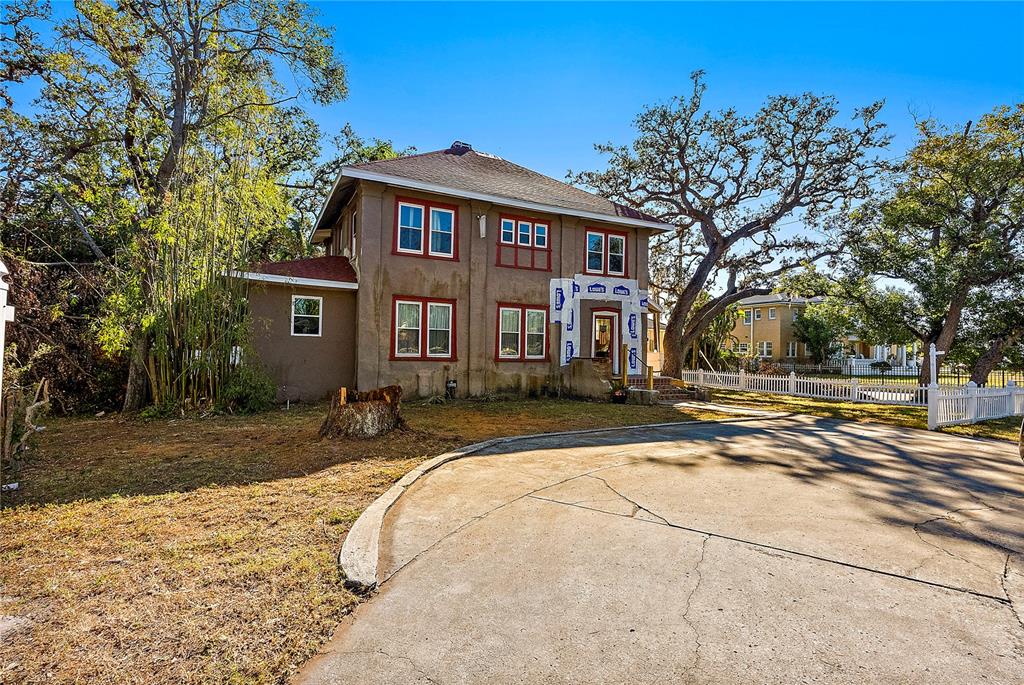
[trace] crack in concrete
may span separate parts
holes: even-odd
[[[393,660],[399,660],[407,662],[415,672],[422,676],[426,681],[435,685],[441,685],[440,681],[433,677],[408,656],[391,654],[379,648],[372,650],[353,650],[338,652],[339,655],[373,655],[378,654]]]
[[[630,503],[634,508],[631,517],[635,518],[637,513],[641,511],[647,514],[665,524],[668,524],[668,520],[640,504],[636,501],[628,497],[608,483],[606,479],[591,474],[586,474],[586,477],[600,481],[608,489],[617,496]]]
[[[639,460],[633,460],[599,467],[583,473],[577,474],[554,483],[546,484],[502,503],[482,513],[473,516],[456,528],[450,531],[428,546],[415,554],[386,577],[381,580],[378,586],[388,581],[412,563],[445,541],[463,530],[505,507],[527,498],[534,497],[536,493],[598,472],[631,464]],[[555,500],[547,500],[555,503],[566,504]],[[542,497],[536,499],[548,499]]]
[[[653,525],[662,525],[675,529],[746,545],[757,548],[770,550],[790,555],[892,578],[920,584],[936,588],[958,592],[993,601],[1005,605],[1010,603],[1007,598],[989,594],[963,587],[913,577],[902,574],[869,567],[853,563],[769,544],[668,522],[662,523],[577,504],[571,504],[532,494],[527,494],[531,498],[559,505],[579,508],[607,515],[616,516]]]
[[[1018,610],[1014,601],[1010,595],[1006,585],[1009,574],[1010,560],[1013,555],[1008,553],[1004,562],[1004,566],[1000,581],[1001,586],[1003,591],[1006,596],[1009,608],[1012,614],[1022,629],[1024,629],[1024,620]]]
[[[941,515],[913,524],[913,529],[917,537],[925,544],[951,557],[987,572],[993,570],[983,566],[972,560],[954,553],[943,546],[926,539],[922,534],[922,528],[937,521],[946,521],[956,525],[969,536],[977,540],[985,541],[966,530],[961,522],[953,515],[965,511],[977,511],[992,510],[992,507],[984,506],[982,507],[964,507],[951,510]],[[907,573],[912,573],[920,569],[931,556],[928,556]]]
[[[710,535],[705,535],[702,541],[700,556],[693,569],[697,575],[697,579],[693,587],[687,596],[684,611],[681,617],[694,634],[695,649],[693,661],[687,668],[687,674],[691,673],[698,667],[700,660],[700,652],[702,645],[700,638],[700,633],[689,617],[692,600],[702,582],[703,578],[701,567],[705,557],[707,545]]]

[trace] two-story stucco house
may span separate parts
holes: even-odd
[[[343,168],[315,225],[311,240],[324,246],[325,257],[259,265],[243,275],[251,281],[250,304],[254,320],[254,347],[279,387],[281,397],[314,400],[345,386],[363,389],[399,383],[408,394],[432,395],[454,386],[459,395],[535,389],[556,383],[574,358],[607,358],[617,373],[625,363],[630,373],[643,373],[647,332],[648,237],[670,228],[647,215],[457,142],[448,149]],[[629,346],[626,359],[620,359],[623,342]]]

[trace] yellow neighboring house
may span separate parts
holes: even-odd
[[[732,350],[742,356],[751,356],[791,364],[812,364],[811,355],[807,345],[797,341],[793,325],[798,315],[811,303],[821,302],[823,298],[811,298],[793,297],[781,294],[748,297],[738,304],[742,314],[737,320],[732,333],[734,340]],[[896,368],[914,369],[917,362],[917,345],[870,345],[849,334],[842,340],[843,352],[833,363],[851,367],[848,373],[870,373],[870,363],[883,360],[888,361]]]

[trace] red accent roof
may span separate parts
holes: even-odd
[[[318,279],[349,283],[357,283],[357,276],[348,258],[343,256],[324,256],[322,257],[274,262],[264,262],[259,264],[254,268],[254,272],[300,278]]]

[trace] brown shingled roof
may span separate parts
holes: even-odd
[[[456,143],[449,149],[354,165],[347,168],[409,179],[463,191],[506,197],[510,199],[617,217],[659,222],[657,218],[492,155],[474,151],[468,145]]]
[[[343,256],[325,256],[321,257],[277,262],[262,262],[252,270],[257,273],[285,276],[296,278],[304,278],[325,280],[349,283],[357,283],[357,276],[348,258]]]

